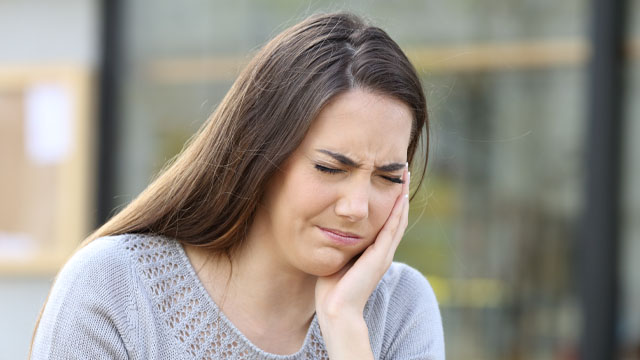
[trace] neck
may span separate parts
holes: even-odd
[[[216,256],[209,254],[203,248],[186,247],[187,253],[207,291],[226,316],[242,331],[246,334],[253,332],[255,336],[262,336],[269,332],[290,332],[296,334],[306,333],[315,311],[315,300],[314,300],[316,277],[302,272],[286,264],[273,252],[274,246],[265,238],[256,238],[249,236],[245,246],[233,256],[232,263],[225,256]]]
[[[233,270],[229,287],[229,299],[232,299],[245,309],[253,309],[255,314],[270,317],[277,322],[293,323],[300,322],[304,324],[312,317],[315,310],[315,300],[314,300],[316,277],[302,272],[289,266],[278,259],[274,255],[268,248],[274,248],[261,238],[257,241],[248,241],[246,247],[233,258]]]

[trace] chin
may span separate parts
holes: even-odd
[[[308,273],[315,276],[320,277],[324,277],[332,275],[338,272],[344,266],[338,266],[336,267],[327,267],[316,269],[313,271]]]
[[[341,251],[335,249],[331,249],[328,251],[323,251],[323,254],[318,254],[318,256],[311,257],[304,259],[301,265],[301,269],[305,272],[312,275],[322,277],[331,275],[339,271],[347,264],[351,257],[348,256]]]

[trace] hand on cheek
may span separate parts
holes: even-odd
[[[409,203],[408,199],[410,174],[407,167],[403,174],[404,182],[401,193],[396,199],[390,214],[372,244],[368,246],[357,260],[352,260],[342,269],[338,272],[329,276],[318,278],[315,292],[316,310],[322,327],[323,318],[350,315],[362,317],[365,303],[392,262],[396,250],[402,238],[408,222]]]

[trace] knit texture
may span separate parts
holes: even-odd
[[[295,354],[287,355],[272,354],[258,348],[233,325],[210,297],[194,271],[180,243],[172,239],[158,236],[125,234],[97,239],[78,251],[65,265],[55,282],[34,339],[32,359],[275,359],[329,359],[317,319],[313,318],[303,345]],[[407,265],[394,262],[370,297],[365,307],[364,317],[368,327],[372,349],[376,359],[444,359],[444,342],[441,318],[435,295],[425,277]]]

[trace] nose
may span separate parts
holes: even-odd
[[[346,188],[336,203],[335,208],[335,214],[352,222],[356,222],[367,218],[369,210],[369,190],[370,192],[368,181],[366,184],[362,182],[355,182]]]

